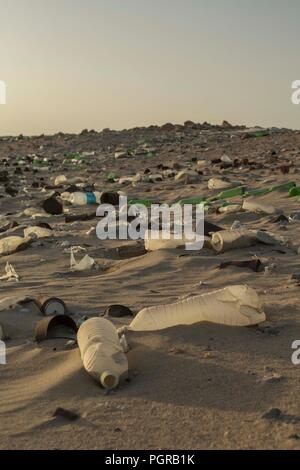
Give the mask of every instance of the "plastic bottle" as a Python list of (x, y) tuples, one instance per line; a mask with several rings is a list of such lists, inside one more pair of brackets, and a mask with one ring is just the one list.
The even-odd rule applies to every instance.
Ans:
[(249, 247), (254, 245), (258, 243), (257, 237), (256, 237), (255, 233), (245, 230), (236, 230), (232, 231), (228, 230), (218, 232), (214, 233), (212, 237), (212, 245), (213, 249), (219, 253), (224, 253), (222, 252), (230, 251), (236, 249)]
[(0, 240), (0, 256), (4, 256), (15, 253), (24, 249), (32, 243), (32, 238), (28, 237), (24, 238), (19, 236), (9, 236), (11, 237), (4, 238)]
[(80, 350), (81, 356), (85, 370), (95, 379), (102, 384), (105, 389), (112, 389), (117, 387), (121, 378), (126, 378), (128, 374), (128, 362), (120, 342), (117, 331), (113, 324), (109, 321), (103, 318), (91, 318), (82, 324), (79, 329), (77, 336), (78, 345)]
[(24, 229), (24, 237), (30, 237), (31, 235), (35, 236), (39, 239), (42, 238), (53, 237), (54, 233), (52, 230), (42, 227), (36, 226), (32, 226)]
[(87, 192), (89, 193), (81, 192), (75, 192), (70, 195), (70, 201), (72, 204), (82, 206), (80, 205), (95, 204), (100, 204), (101, 200), (101, 192), (96, 191), (94, 192)]
[(155, 331), (173, 327), (180, 325), (190, 325), (205, 321), (230, 326), (246, 326), (255, 325), (265, 321), (266, 317), (257, 294), (251, 287), (241, 285), (227, 287), (224, 289), (182, 300), (172, 304), (146, 308), (139, 312), (135, 318), (130, 324), (128, 329), (134, 331)]

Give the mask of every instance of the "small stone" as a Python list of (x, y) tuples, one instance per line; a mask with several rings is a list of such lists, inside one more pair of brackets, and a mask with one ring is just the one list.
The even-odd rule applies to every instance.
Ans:
[(80, 417), (81, 416), (77, 413), (60, 407), (58, 408), (57, 408), (53, 415), (53, 417), (61, 417), (70, 421), (75, 421), (79, 419)]

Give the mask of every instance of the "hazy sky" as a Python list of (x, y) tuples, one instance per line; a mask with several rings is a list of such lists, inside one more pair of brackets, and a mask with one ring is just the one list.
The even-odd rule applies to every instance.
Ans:
[(100, 130), (106, 127), (118, 129), (169, 122), (181, 123), (188, 119), (198, 122), (208, 121), (218, 123), (225, 119), (233, 123), (259, 124), (300, 128), (300, 107), (291, 104), (291, 82), (300, 78), (300, 0), (43, 0), (0, 0), (0, 79), (7, 83), (7, 105), (0, 105), (0, 134), (36, 134), (63, 131), (79, 132), (84, 128)]

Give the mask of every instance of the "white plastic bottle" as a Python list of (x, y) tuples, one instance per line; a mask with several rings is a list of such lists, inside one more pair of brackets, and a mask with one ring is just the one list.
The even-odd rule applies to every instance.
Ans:
[(77, 339), (84, 367), (86, 371), (106, 389), (112, 389), (117, 387), (121, 378), (126, 378), (128, 374), (128, 363), (127, 358), (121, 345), (117, 331), (113, 324), (109, 321), (103, 318), (91, 318), (81, 325), (78, 332)]
[(96, 191), (94, 192), (87, 193), (83, 192), (75, 192), (70, 195), (70, 202), (75, 205), (79, 205), (96, 204), (100, 204), (101, 200), (101, 192)]
[(157, 331), (181, 325), (190, 325), (201, 322), (209, 322), (224, 325), (238, 327), (256, 325), (265, 321), (266, 317), (260, 300), (256, 292), (251, 288), (245, 285), (228, 286), (223, 289), (182, 300), (172, 304), (155, 306), (146, 308), (140, 311), (128, 327), (128, 330), (135, 331)]

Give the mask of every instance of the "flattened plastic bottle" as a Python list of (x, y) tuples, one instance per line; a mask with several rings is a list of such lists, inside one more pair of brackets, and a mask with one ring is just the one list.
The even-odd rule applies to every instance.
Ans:
[(128, 329), (132, 331), (155, 331), (169, 328), (181, 325), (190, 325), (202, 322), (210, 322), (223, 325), (239, 327), (246, 326), (255, 325), (265, 321), (266, 317), (259, 298), (256, 292), (251, 288), (245, 285), (228, 286), (224, 289), (182, 300), (172, 304), (151, 307), (141, 310), (129, 326)]

